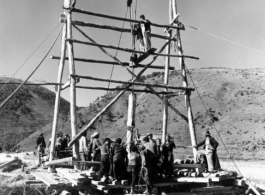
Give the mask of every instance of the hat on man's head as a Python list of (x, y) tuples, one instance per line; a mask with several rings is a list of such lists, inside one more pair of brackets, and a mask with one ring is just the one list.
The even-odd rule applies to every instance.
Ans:
[(152, 133), (148, 133), (147, 136), (148, 137), (149, 136), (153, 136), (153, 134)]
[(143, 15), (140, 15), (140, 18), (145, 20), (145, 15), (141, 14)]
[(210, 132), (207, 130), (206, 129), (203, 133), (203, 134), (208, 135), (210, 136)]
[(40, 133), (39, 136), (43, 135), (43, 133)]
[(99, 135), (99, 133), (98, 132), (94, 132), (91, 136), (91, 138), (93, 138)]

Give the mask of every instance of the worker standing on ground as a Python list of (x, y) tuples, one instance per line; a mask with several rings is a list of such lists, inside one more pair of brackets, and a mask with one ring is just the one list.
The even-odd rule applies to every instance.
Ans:
[[(86, 161), (86, 155), (88, 151), (87, 144), (87, 140), (86, 135), (87, 137), (87, 132), (85, 131), (82, 135), (80, 139), (79, 140), (79, 149), (81, 161)], [(84, 165), (85, 166), (81, 167), (81, 169), (85, 169), (86, 166)]]
[(155, 144), (152, 140), (151, 142), (148, 137), (144, 137), (143, 140), (143, 144), (146, 150), (148, 158), (149, 158), (151, 163), (150, 164), (148, 168), (149, 173), (148, 173), (150, 178), (151, 180), (151, 178), (156, 181), (157, 181), (157, 177), (158, 177), (156, 164), (157, 162), (157, 151), (156, 142)]
[(196, 159), (196, 163), (203, 163), (205, 164), (204, 160), (203, 160), (206, 155), (206, 159), (209, 173), (210, 172), (212, 172), (220, 170), (221, 168), (217, 154), (217, 148), (219, 144), (212, 136), (211, 138), (210, 132), (207, 130), (203, 132), (205, 135), (205, 140), (204, 140), (195, 146), (192, 147), (197, 148), (203, 145), (203, 150), (201, 150), (197, 151)]
[(113, 149), (114, 154), (113, 159), (114, 178), (116, 180), (120, 183), (123, 178), (123, 170), (121, 170), (123, 166), (125, 160), (124, 153), (124, 149), (122, 145), (121, 144), (122, 140), (121, 138), (117, 138), (115, 141), (115, 143)]
[(150, 156), (148, 150), (146, 149), (144, 145), (140, 145), (139, 148), (140, 152), (141, 164), (141, 173), (145, 182), (146, 188), (146, 192), (145, 190), (144, 194), (149, 194), (153, 187), (150, 180), (150, 170), (151, 164), (155, 164), (151, 161)]
[(137, 175), (138, 175), (141, 163), (140, 155), (137, 152), (137, 148), (133, 143), (130, 147), (130, 152), (128, 156), (128, 165), (127, 169), (128, 173), (131, 173), (131, 189), (130, 194), (134, 194), (134, 189), (136, 181)]
[(110, 161), (110, 156), (109, 151), (110, 151), (109, 149), (111, 141), (109, 138), (105, 138), (104, 143), (100, 148), (101, 152), (101, 156), (100, 169), (99, 173), (102, 178), (101, 181), (106, 182), (104, 183), (108, 183), (109, 177)]
[[(95, 133), (91, 135), (92, 140), (93, 138), (92, 143), (92, 152), (91, 156), (93, 161), (100, 161), (101, 156), (100, 155), (100, 149), (99, 149), (101, 145), (99, 141), (99, 134), (100, 133), (96, 132)], [(92, 170), (94, 171), (98, 171), (99, 167), (98, 165), (94, 165)]]
[(39, 162), (39, 166), (41, 163), (41, 156), (44, 154), (46, 146), (45, 140), (43, 136), (43, 133), (40, 133), (38, 138), (37, 139), (37, 143), (36, 141), (38, 152)]
[(146, 17), (143, 15), (141, 15), (140, 18), (140, 24), (143, 38), (144, 42), (144, 48), (145, 50), (143, 51), (148, 52), (151, 48), (151, 28), (150, 23), (152, 23), (148, 20), (144, 18)]
[(171, 137), (169, 133), (166, 137), (165, 147), (166, 149), (167, 154), (168, 152), (167, 158), (168, 158), (166, 162), (167, 162), (166, 167), (168, 176), (171, 177), (172, 177), (174, 171), (174, 167), (173, 166), (174, 160), (173, 149), (177, 148), (176, 147), (172, 137)]

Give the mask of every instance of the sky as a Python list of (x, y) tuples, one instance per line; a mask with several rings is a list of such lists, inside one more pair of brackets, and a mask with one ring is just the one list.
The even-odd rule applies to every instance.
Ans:
[[(53, 1), (49, 0), (40, 1), (32, 0), (9, 0), (1, 1), (0, 14), (0, 76), (11, 77), (22, 64), (58, 23), (64, 0)], [(265, 0), (259, 0), (191, 0), (178, 0), (177, 4), (180, 15), (179, 20), (185, 24), (190, 25), (205, 31), (265, 53), (265, 26), (262, 21), (265, 17)], [(189, 69), (194, 69), (206, 67), (222, 67), (238, 69), (255, 68), (264, 68), (264, 61), (265, 55), (221, 40), (199, 31), (186, 27), (186, 31), (181, 31), (182, 44), (185, 54), (199, 57), (200, 60), (187, 59), (186, 64)], [(145, 14), (146, 18), (155, 23), (168, 24), (169, 20), (168, 16), (169, 4), (167, 0), (138, 0), (136, 9), (136, 0), (132, 0), (137, 20), (141, 14)], [(126, 0), (77, 0), (76, 7), (84, 10), (117, 16), (124, 17), (127, 9)], [(54, 31), (17, 73), (14, 77), (24, 79), (30, 74), (47, 52), (62, 27), (60, 23)], [(58, 60), (52, 60), (48, 57), (29, 81), (36, 82), (57, 82)], [(101, 64), (93, 64), (76, 62), (76, 74), (104, 78), (109, 78), (113, 66)], [(119, 32), (81, 27), (86, 33), (99, 43), (117, 46), (120, 36)], [(96, 59), (113, 61), (96, 47), (74, 44), (74, 57)], [(105, 95), (106, 91), (97, 91), (77, 89), (77, 106), (87, 106), (99, 96)], [(72, 19), (95, 23), (122, 27), (124, 22), (74, 13)], [(112, 78), (116, 80), (131, 80), (131, 75), (121, 67), (115, 66)], [(120, 47), (131, 48), (131, 35), (123, 32)], [(108, 87), (108, 83), (81, 80), (79, 85)], [(49, 55), (60, 56), (61, 38), (56, 43)], [(165, 40), (152, 38), (152, 46), (158, 49), (164, 44)], [(118, 51), (118, 58), (122, 61), (128, 61), (131, 54)], [(66, 62), (64, 72), (63, 83), (67, 82), (69, 75), (69, 69), (68, 62)], [(152, 27), (152, 33), (164, 35), (163, 28)], [(86, 41), (77, 31), (73, 29), (73, 38)], [(179, 69), (178, 59), (171, 60), (171, 66)], [(69, 89), (62, 91), (62, 97), (69, 100)], [(160, 56), (154, 65), (164, 65), (164, 58)], [(116, 50), (108, 50), (111, 54), (115, 55)], [(149, 74), (155, 70), (149, 70), (144, 74)], [(129, 28), (129, 23), (125, 23), (125, 28)], [(116, 87), (112, 83), (110, 87)], [(136, 42), (137, 48), (140, 43)], [(53, 86), (48, 88), (53, 90)], [(129, 18), (129, 12), (126, 17)]]

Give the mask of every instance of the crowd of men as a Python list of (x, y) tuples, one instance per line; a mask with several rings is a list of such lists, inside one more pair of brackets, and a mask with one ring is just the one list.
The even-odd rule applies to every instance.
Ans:
[[(116, 140), (112, 140), (109, 138), (105, 138), (101, 144), (99, 134), (97, 131), (90, 136), (90, 140), (87, 139), (87, 133), (85, 132), (79, 140), (79, 150), (81, 161), (96, 161), (100, 162), (100, 166), (94, 165), (91, 169), (99, 174), (102, 182), (103, 181), (107, 183), (114, 181), (129, 180), (131, 185), (131, 193), (134, 193), (135, 184), (142, 179), (146, 185), (146, 189), (145, 193), (149, 193), (152, 188), (153, 188), (152, 183), (163, 177), (171, 177), (174, 173), (173, 163), (174, 163), (173, 149), (176, 147), (172, 137), (167, 134), (165, 142), (163, 145), (160, 138), (154, 140), (151, 133), (141, 139), (139, 133), (133, 141), (129, 142), (122, 142), (122, 138), (117, 138)], [(221, 169), (217, 154), (218, 142), (211, 136), (209, 131), (204, 131), (205, 139), (193, 148), (197, 148), (203, 145), (203, 150), (197, 151), (196, 163), (205, 164), (209, 172), (214, 172)], [(66, 152), (70, 139), (69, 135), (58, 132), (55, 145), (55, 158), (63, 158), (71, 156), (70, 152)], [(37, 140), (37, 144), (39, 151), (44, 152), (46, 145), (42, 132)], [(87, 165), (83, 165), (80, 169), (88, 169)], [(51, 142), (51, 138), (47, 147), (48, 152)]]
[[(163, 177), (172, 177), (173, 173), (173, 150), (175, 147), (174, 141), (170, 135), (167, 136), (165, 144), (162, 144), (161, 139), (154, 140), (152, 134), (150, 133), (141, 140), (137, 139), (129, 143), (122, 143), (122, 139), (120, 138), (113, 140), (106, 138), (100, 144), (99, 138), (99, 134), (96, 132), (90, 136), (89, 144), (86, 144), (86, 134), (85, 132), (79, 141), (79, 148), (81, 160), (96, 161), (100, 161), (100, 166), (93, 166), (92, 170), (96, 171), (101, 176), (101, 180), (107, 183), (113, 181), (129, 180), (131, 184), (131, 193), (135, 192), (134, 191), (135, 184), (142, 178), (146, 186), (146, 194), (153, 188), (152, 183)], [(84, 165), (83, 169), (86, 169)]]

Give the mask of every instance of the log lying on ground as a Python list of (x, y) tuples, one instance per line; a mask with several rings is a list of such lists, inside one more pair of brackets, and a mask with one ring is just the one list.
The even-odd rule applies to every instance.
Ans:
[[(148, 52), (139, 51), (131, 49), (118, 47), (109, 45), (105, 45), (96, 43), (87, 42), (74, 39), (66, 39), (66, 41), (68, 41), (81, 44), (89, 45), (94, 46), (107, 48), (112, 49), (118, 50), (126, 52), (134, 53), (138, 53), (147, 54)], [(154, 53), (150, 53), (150, 55), (161, 56), (173, 57), (177, 57), (193, 59), (199, 60), (199, 58), (198, 57), (183, 55), (172, 55), (168, 54)]]
[(14, 158), (16, 159), (13, 159), (0, 165), (0, 169), (4, 168), (12, 164), (13, 163), (17, 162), (18, 160), (18, 158)]
[[(78, 58), (74, 58), (75, 61), (86, 62), (94, 63), (98, 63), (112, 65), (121, 65), (117, 62), (106, 61), (100, 60), (90, 59)], [(164, 66), (160, 66), (152, 65), (154, 66), (149, 66), (149, 68), (156, 69), (164, 69)], [(134, 66), (132, 67), (134, 68), (143, 68), (147, 65), (142, 64), (138, 64)], [(58, 56), (51, 56), (51, 59), (54, 59), (58, 60), (61, 58)], [(123, 65), (126, 66), (130, 66), (130, 63), (126, 62), (122, 62)], [(175, 67), (171, 67), (168, 69), (172, 70), (175, 70)], [(66, 57), (65, 60), (68, 60), (68, 57)]]
[[(71, 10), (73, 11), (73, 12), (85, 14), (90, 15), (106, 18), (111, 19), (122, 21), (138, 23), (140, 23), (140, 21), (131, 19), (124, 18), (113, 16), (102, 14), (92, 12), (88, 11), (75, 8)], [(175, 26), (168, 25), (164, 25), (153, 23), (151, 21), (150, 25), (163, 28), (169, 28), (183, 30), (183, 28)]]
[(55, 165), (63, 163), (67, 163), (72, 164), (72, 163), (74, 159), (73, 157), (68, 157), (68, 158), (53, 160), (54, 161), (45, 162), (44, 165), (47, 166)]
[(145, 83), (133, 82), (121, 81), (106, 79), (97, 78), (88, 76), (74, 75), (70, 75), (73, 77), (75, 77), (85, 79), (100, 81), (105, 82), (119, 83), (124, 84), (129, 84), (133, 85), (146, 86), (162, 88), (175, 89), (180, 90), (184, 90), (193, 91), (196, 89), (187, 87), (182, 87), (178, 86), (178, 87), (166, 85), (162, 85), (156, 84)]

